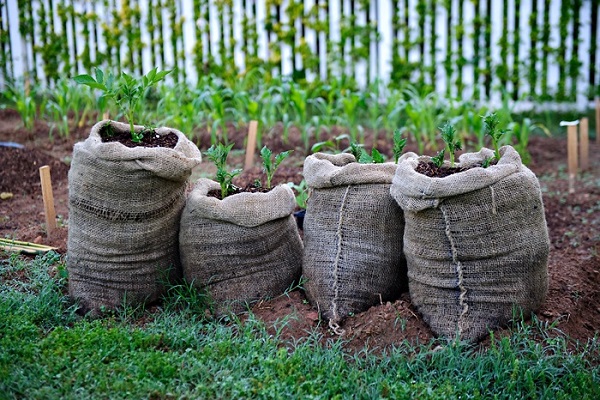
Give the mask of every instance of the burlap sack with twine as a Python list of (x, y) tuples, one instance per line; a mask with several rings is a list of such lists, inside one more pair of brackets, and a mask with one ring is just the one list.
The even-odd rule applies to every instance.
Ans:
[[(411, 299), (436, 334), (453, 339), (477, 340), (485, 336), (489, 330), (502, 326), (511, 320), (516, 305), (527, 315), (538, 308), (546, 297), (548, 283), (547, 266), (549, 250), (549, 240), (539, 184), (534, 174), (522, 164), (519, 154), (509, 145), (500, 149), (501, 157), (497, 164), (485, 168), (477, 167), (443, 178), (430, 178), (415, 171), (418, 161), (431, 159), (408, 153), (401, 157), (390, 192), (404, 211), (406, 222), (404, 238), (404, 251), (407, 257), (409, 283)], [(459, 166), (476, 166), (494, 155), (490, 149), (482, 149), (479, 153), (464, 153), (459, 159)]]
[(280, 295), (300, 278), (303, 246), (293, 214), (295, 203), (294, 192), (286, 185), (277, 186), (266, 193), (241, 193), (229, 196), (222, 200), (206, 195), (212, 190), (221, 190), (217, 182), (207, 179), (200, 179), (190, 194), (182, 215), (179, 242), (184, 278), (198, 288), (206, 291), (214, 307), (215, 315), (244, 312), (248, 305), (261, 299)]
[(404, 222), (402, 211), (390, 195), (389, 190), (397, 165), (392, 163), (374, 164), (361, 164), (356, 162), (354, 156), (346, 153), (334, 155), (317, 153), (306, 158), (303, 172), (310, 192), (304, 222), (304, 244), (303, 274), (306, 279), (305, 287), (307, 296), (313, 306), (317, 307), (332, 329), (338, 333), (344, 333), (339, 327), (340, 322), (351, 313), (359, 312), (383, 301), (396, 298), (406, 287), (406, 264), (402, 249)]
[[(134, 305), (155, 300), (161, 295), (165, 281), (181, 276), (178, 248), (179, 219), (185, 203), (186, 182), (195, 166), (201, 162), (201, 154), (197, 147), (180, 132), (169, 128), (157, 128), (156, 134), (163, 135), (173, 132), (180, 138), (174, 148), (127, 147), (117, 142), (102, 142), (99, 132), (110, 121), (103, 121), (94, 125), (88, 138), (74, 146), (73, 156), (68, 178), (69, 182), (69, 216), (67, 254), (67, 266), (69, 274), (69, 294), (79, 301), (84, 310), (98, 311), (104, 307), (112, 308), (125, 302)], [(129, 124), (110, 122), (115, 131), (129, 131)], [(142, 130), (142, 126), (135, 126), (136, 130)]]

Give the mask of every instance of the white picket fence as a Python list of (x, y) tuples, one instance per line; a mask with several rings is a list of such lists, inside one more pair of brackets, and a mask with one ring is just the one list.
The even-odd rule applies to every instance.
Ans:
[[(381, 41), (371, 44), (370, 67), (373, 76), (366, 77), (367, 62), (361, 62), (344, 72), (354, 75), (361, 86), (376, 77), (385, 82), (389, 82), (392, 65), (392, 0), (371, 1), (371, 7), (377, 7), (379, 18), (377, 26)], [(583, 1), (580, 16), (580, 35), (578, 57), (581, 63), (579, 77), (577, 82), (578, 94), (576, 106), (581, 109), (589, 105), (586, 96), (589, 89), (588, 74), (590, 63), (589, 57), (591, 42), (590, 30), (592, 1)], [(10, 38), (13, 54), (12, 60), (15, 77), (21, 77), (32, 59), (31, 45), (24, 41), (19, 32), (18, 19), (18, 5), (16, 0), (9, 0), (4, 6), (2, 19), (10, 22)], [(445, 94), (447, 78), (443, 65), (446, 51), (447, 10), (438, 2), (436, 9), (436, 90)], [(181, 15), (185, 17), (183, 27), (186, 58), (184, 64), (188, 80), (193, 83), (197, 78), (193, 64), (194, 30), (195, 21), (192, 1), (179, 1)], [(475, 10), (472, 1), (453, 0), (452, 5), (454, 12), (458, 7), (459, 1), (463, 1), (463, 7), (465, 32), (462, 50), (465, 58), (469, 60), (473, 58), (475, 48), (472, 37)], [(501, 62), (499, 41), (502, 35), (502, 1), (492, 1), (492, 12), (491, 51), (494, 66)], [(521, 4), (520, 21), (520, 36), (521, 44), (519, 54), (525, 64), (530, 53), (529, 42), (530, 29), (528, 24), (532, 2), (523, 0)], [(240, 49), (242, 38), (241, 18), (244, 12), (242, 0), (234, 0), (233, 29), (236, 41), (235, 62), (241, 71), (244, 67), (244, 55)], [(345, 10), (349, 9), (349, 0), (336, 0), (327, 2), (330, 15), (330, 40), (338, 41), (340, 37), (340, 9), (343, 1)], [(268, 58), (267, 37), (264, 25), (265, 1), (256, 1), (259, 55), (263, 60)], [(559, 31), (560, 5), (562, 0), (550, 0), (550, 46), (557, 48), (560, 42)], [(450, 90), (455, 97), (470, 98), (475, 90), (481, 90), (481, 85), (473, 85), (473, 63), (468, 63), (463, 69), (464, 92), (459, 94), (454, 86)], [(549, 57), (548, 84), (551, 93), (555, 91), (559, 76), (559, 69), (555, 56)], [(425, 58), (421, 61), (418, 48), (411, 49), (409, 60), (430, 66), (428, 29), (426, 29), (425, 46)], [(173, 65), (173, 53), (170, 42), (170, 32), (166, 24), (163, 34), (166, 62), (165, 69)], [(287, 75), (292, 72), (291, 49), (283, 44), (282, 49), (282, 74)], [(144, 29), (149, 10), (148, 1), (140, 1), (142, 16), (142, 39), (147, 45), (150, 41), (149, 33)], [(220, 28), (218, 18), (211, 18), (210, 23), (212, 45), (216, 45)], [(492, 97), (487, 100), (495, 103), (500, 101), (499, 81), (496, 76), (492, 83), (494, 88)], [(520, 92), (527, 94), (530, 90), (525, 74), (525, 68), (521, 66)], [(143, 69), (147, 70), (154, 66), (147, 46), (143, 51)], [(417, 13), (413, 11), (409, 26), (414, 35), (418, 34)], [(514, 26), (514, 0), (508, 0), (509, 26)], [(315, 32), (307, 29), (305, 38), (316, 51)], [(573, 44), (569, 31), (567, 45), (567, 61), (573, 56)], [(79, 51), (83, 48), (82, 37), (79, 33), (82, 27), (76, 26), (76, 36)], [(96, 2), (96, 10), (101, 17), (108, 14), (108, 10), (103, 9), (101, 2)], [(64, 39), (71, 43), (73, 33), (69, 23)], [(35, 17), (39, 6), (40, 0), (31, 0)], [(541, 25), (541, 11), (545, 1), (538, 0), (538, 15)], [(212, 17), (217, 16), (215, 3), (211, 0), (210, 4)], [(34, 72), (43, 80), (43, 70), (39, 64)], [(98, 45), (100, 51), (105, 51), (106, 45), (100, 36)], [(365, 23), (365, 16), (357, 13), (357, 24)], [(304, 0), (305, 9), (312, 7), (315, 0)], [(76, 11), (84, 11), (81, 2), (74, 2)], [(409, 8), (415, 9), (418, 0), (409, 0)], [(508, 66), (513, 65), (513, 53), (509, 51)], [(594, 65), (600, 65), (600, 52), (597, 52)], [(595, 67), (597, 85), (600, 80), (599, 69)], [(453, 24), (457, 24), (457, 13), (453, 12)], [(59, 18), (54, 15), (55, 26), (60, 26)], [(509, 33), (509, 43), (513, 41), (514, 32)], [(284, 0), (282, 8), (286, 7), (289, 0)], [(123, 43), (120, 51), (128, 51)], [(459, 45), (455, 40), (452, 45), (455, 49)], [(325, 75), (323, 62), (320, 74)], [(0, 88), (4, 88), (5, 82), (0, 81)], [(569, 80), (567, 84), (567, 90), (573, 83)], [(506, 89), (512, 90), (510, 81)], [(321, 54), (322, 61), (326, 55)]]

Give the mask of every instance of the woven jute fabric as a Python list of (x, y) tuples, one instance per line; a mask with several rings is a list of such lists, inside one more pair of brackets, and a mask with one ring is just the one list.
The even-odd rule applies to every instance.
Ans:
[(397, 165), (392, 163), (374, 164), (361, 164), (356, 162), (353, 155), (345, 153), (335, 155), (317, 153), (306, 158), (304, 165), (304, 176), (310, 192), (304, 222), (304, 244), (303, 275), (306, 279), (305, 288), (309, 301), (320, 310), (323, 317), (329, 320), (330, 325), (336, 329), (346, 316), (366, 309), (383, 301), (395, 298), (407, 287), (406, 264), (402, 249), (404, 222), (402, 211), (390, 194), (390, 187)]
[(129, 148), (117, 142), (102, 142), (99, 132), (109, 122), (115, 131), (129, 131), (129, 125), (117, 122), (103, 121), (94, 125), (88, 138), (74, 146), (72, 161), (68, 177), (69, 185), (69, 216), (67, 254), (67, 266), (69, 274), (69, 291), (71, 296), (79, 300), (82, 307), (97, 313), (102, 307), (113, 308), (123, 303), (134, 304), (156, 300), (161, 294), (167, 281), (181, 276), (178, 248), (179, 219), (185, 203), (185, 188), (192, 169), (201, 162), (201, 154), (197, 147), (180, 132), (169, 128), (158, 128), (155, 134), (164, 135), (173, 131), (179, 138), (175, 148), (155, 148), (139, 147)]
[(179, 241), (183, 272), (185, 280), (207, 293), (213, 305), (215, 315), (244, 312), (249, 305), (259, 300), (279, 295), (300, 279), (303, 246), (293, 214), (295, 203), (294, 192), (286, 185), (280, 185), (265, 193), (241, 193), (229, 196), (222, 200), (207, 195), (211, 190), (221, 190), (217, 182), (207, 179), (199, 179), (188, 197), (181, 219)]
[(414, 171), (420, 160), (429, 161), (430, 157), (419, 157), (411, 152), (401, 157), (390, 192), (403, 209), (405, 217), (404, 250), (407, 259), (410, 297), (435, 334), (452, 339), (479, 340), (492, 330), (506, 324), (519, 310), (527, 315), (539, 307), (546, 297), (548, 283), (547, 267), (549, 250), (549, 241), (540, 188), (536, 176), (522, 163), (519, 155), (510, 145), (500, 148), (501, 157), (497, 164), (485, 168), (479, 167), (484, 160), (493, 156), (493, 152), (488, 149), (461, 155), (458, 165), (473, 168), (444, 178), (431, 178)]

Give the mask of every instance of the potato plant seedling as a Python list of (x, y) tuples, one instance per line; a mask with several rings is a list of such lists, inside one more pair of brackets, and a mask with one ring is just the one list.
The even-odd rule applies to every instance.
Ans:
[(276, 170), (285, 159), (291, 154), (292, 150), (285, 151), (277, 154), (273, 161), (273, 155), (271, 150), (264, 146), (260, 152), (261, 159), (263, 160), (263, 170), (266, 176), (266, 188), (271, 190), (271, 182)]
[(78, 75), (73, 78), (75, 82), (97, 89), (103, 92), (100, 99), (103, 102), (110, 99), (115, 102), (126, 118), (130, 126), (130, 131), (133, 142), (140, 143), (143, 137), (143, 133), (139, 132), (135, 132), (134, 123), (140, 113), (140, 107), (146, 95), (148, 89), (164, 79), (171, 71), (159, 71), (156, 67), (140, 78), (136, 78), (122, 71), (117, 78), (110, 71), (106, 74), (98, 67), (95, 71), (95, 78), (87, 74)]
[(233, 143), (226, 146), (220, 142), (219, 144), (211, 146), (208, 150), (204, 152), (207, 158), (215, 164), (217, 168), (216, 179), (221, 188), (221, 199), (223, 199), (234, 192), (234, 186), (232, 182), (233, 178), (241, 173), (243, 169), (235, 169), (228, 173), (226, 164), (228, 155), (234, 144)]

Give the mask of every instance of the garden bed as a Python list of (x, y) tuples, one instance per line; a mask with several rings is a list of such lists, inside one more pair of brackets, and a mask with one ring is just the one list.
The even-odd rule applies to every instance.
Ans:
[[(584, 173), (576, 183), (576, 194), (568, 194), (568, 182), (565, 170), (566, 158), (566, 141), (564, 137), (532, 137), (529, 147), (532, 157), (530, 167), (537, 175), (541, 184), (551, 244), (549, 263), (550, 282), (548, 296), (536, 316), (543, 322), (556, 323), (556, 327), (574, 341), (585, 341), (600, 332), (600, 146), (591, 143), (590, 157), (591, 171)], [(20, 120), (18, 114), (10, 111), (0, 111), (0, 142), (14, 142), (24, 145), (23, 149), (0, 146), (0, 192), (12, 193), (12, 198), (0, 201), (0, 237), (11, 237), (18, 240), (36, 242), (57, 247), (60, 253), (66, 254), (68, 212), (68, 190), (67, 177), (73, 144), (87, 137), (90, 126), (72, 130), (69, 139), (55, 137), (51, 142), (46, 124), (38, 120), (32, 133), (19, 128)], [(344, 325), (348, 349), (359, 349), (367, 345), (372, 348), (398, 345), (404, 340), (424, 342), (432, 338), (432, 334), (411, 303), (407, 292), (395, 301), (375, 306), (364, 312), (348, 317)], [(268, 301), (263, 301), (253, 306), (253, 313), (268, 324), (285, 317), (290, 318), (280, 337), (298, 339), (306, 336), (315, 328), (321, 330), (325, 338), (335, 336), (319, 318), (317, 311), (310, 306), (301, 290), (292, 290), (287, 294)], [(302, 165), (305, 155), (301, 149), (303, 145), (298, 131), (291, 129), (289, 144), (284, 144), (279, 140), (265, 138), (265, 144), (275, 153), (290, 149), (297, 149), (274, 176), (274, 184), (292, 181), (298, 184), (302, 179)], [(50, 238), (45, 234), (42, 196), (38, 168), (43, 165), (50, 165), (55, 203), (59, 226)], [(243, 149), (245, 129), (231, 129), (228, 137), (236, 143), (235, 149)], [(255, 179), (261, 171), (256, 167), (241, 176), (235, 183), (240, 186)], [(193, 175), (210, 177), (214, 172), (214, 168), (205, 160)], [(232, 153), (230, 163), (241, 165), (243, 161), (243, 151)], [(390, 145), (379, 141), (376, 145), (383, 154), (391, 155)], [(209, 143), (204, 139), (198, 141), (201, 150), (207, 150)], [(159, 307), (151, 307), (150, 311), (160, 312)], [(371, 143), (367, 141), (366, 148), (371, 149)], [(409, 142), (408, 150), (414, 150)], [(511, 333), (509, 329), (500, 334)]]

